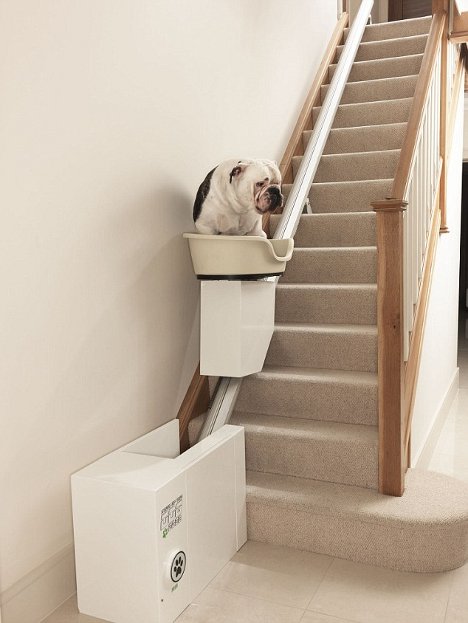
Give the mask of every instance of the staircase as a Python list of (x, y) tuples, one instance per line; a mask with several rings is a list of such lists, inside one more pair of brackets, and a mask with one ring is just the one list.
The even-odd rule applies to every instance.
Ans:
[[(231, 423), (245, 427), (248, 495), (247, 504), (249, 538), (408, 571), (441, 571), (459, 566), (467, 559), (468, 491), (459, 483), (439, 474), (409, 469), (403, 498), (386, 497), (378, 493), (378, 417), (375, 214), (369, 210), (371, 201), (385, 197), (391, 189), (430, 25), (430, 18), (367, 26), (309, 196), (313, 214), (303, 215), (295, 238), (296, 250), (277, 289), (276, 326), (263, 371), (244, 379)], [(296, 174), (302, 157), (295, 157), (293, 165)], [(337, 65), (331, 65), (328, 72), (330, 80)], [(272, 232), (280, 217), (271, 218)], [(304, 145), (309, 140), (310, 132), (303, 133)], [(319, 108), (313, 110), (314, 119), (318, 116)], [(322, 86), (323, 96), (329, 86)]]

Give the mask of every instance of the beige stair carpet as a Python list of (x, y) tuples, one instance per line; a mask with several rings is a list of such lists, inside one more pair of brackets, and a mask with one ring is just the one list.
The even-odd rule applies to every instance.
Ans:
[[(248, 494), (247, 505), (249, 538), (408, 571), (443, 571), (463, 564), (468, 555), (468, 487), (443, 476), (410, 469), (405, 494), (401, 499), (378, 494), (378, 416), (375, 217), (369, 203), (385, 197), (391, 189), (431, 21), (427, 18), (367, 26), (309, 195), (312, 213), (302, 216), (295, 239), (295, 252), (277, 289), (275, 330), (263, 370), (244, 379), (231, 422), (245, 427)], [(295, 174), (301, 163), (301, 156), (293, 160)], [(306, 145), (311, 133), (305, 131), (302, 144)], [(321, 108), (315, 108), (312, 115), (315, 121)], [(329, 66), (330, 80), (337, 66)], [(271, 218), (273, 231), (279, 216)], [(329, 88), (322, 87), (323, 98)]]

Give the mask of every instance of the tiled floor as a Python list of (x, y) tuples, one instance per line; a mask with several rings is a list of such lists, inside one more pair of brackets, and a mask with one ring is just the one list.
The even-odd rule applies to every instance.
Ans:
[[(274, 546), (248, 542), (178, 619), (179, 623), (468, 623), (468, 566), (443, 574), (414, 574), (397, 572), (321, 555)], [(462, 319), (459, 344), (460, 389), (443, 429), (428, 468), (468, 480), (468, 327)], [(78, 614), (75, 597), (46, 619), (43, 623), (101, 623), (101, 620)]]

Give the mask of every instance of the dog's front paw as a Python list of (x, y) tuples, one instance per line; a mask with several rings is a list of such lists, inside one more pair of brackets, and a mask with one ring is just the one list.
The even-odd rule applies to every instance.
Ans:
[(214, 229), (208, 225), (200, 224), (197, 221), (195, 224), (195, 229), (197, 230), (196, 234), (197, 233), (205, 235), (215, 235), (219, 234), (218, 230)]
[(260, 224), (256, 224), (254, 228), (250, 231), (245, 234), (248, 236), (258, 236), (267, 238), (267, 234), (263, 231), (262, 227), (260, 222)]

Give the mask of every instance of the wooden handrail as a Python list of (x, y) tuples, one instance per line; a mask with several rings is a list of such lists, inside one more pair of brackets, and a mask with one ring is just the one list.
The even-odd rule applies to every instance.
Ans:
[(416, 141), (423, 116), (424, 104), (427, 97), (438, 52), (445, 26), (447, 17), (444, 12), (437, 12), (433, 19), (414, 95), (407, 127), (406, 135), (403, 144), (390, 198), (403, 200), (408, 182), (416, 147)]

